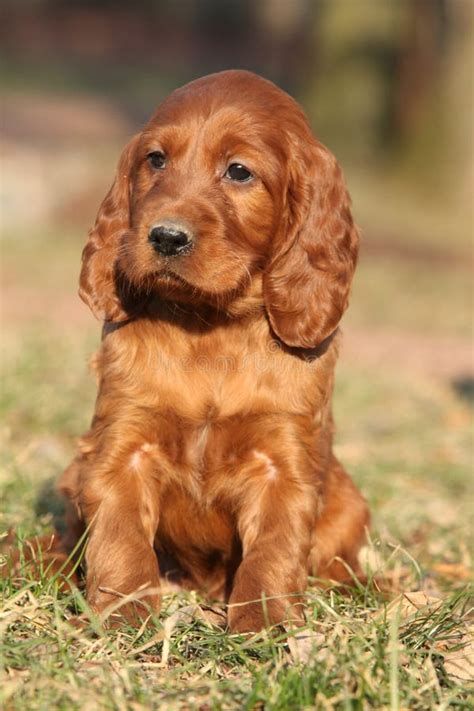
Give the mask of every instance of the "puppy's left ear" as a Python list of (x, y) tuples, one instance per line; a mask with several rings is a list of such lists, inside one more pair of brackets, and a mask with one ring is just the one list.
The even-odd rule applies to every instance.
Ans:
[(273, 254), (264, 275), (264, 298), (271, 326), (284, 343), (293, 347), (312, 348), (319, 344), (335, 330), (348, 304), (351, 282), (357, 260), (359, 236), (351, 215), (350, 200), (339, 165), (331, 152), (311, 137), (309, 141), (295, 145), (289, 169), (288, 190), (286, 200), (287, 221), (283, 226)]

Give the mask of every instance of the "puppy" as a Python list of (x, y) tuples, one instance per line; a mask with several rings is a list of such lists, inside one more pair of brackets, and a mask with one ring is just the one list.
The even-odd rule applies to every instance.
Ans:
[(267, 80), (245, 71), (226, 71), (191, 82), (165, 99), (142, 131), (131, 140), (122, 153), (113, 185), (103, 201), (83, 253), (79, 295), (104, 324), (102, 345), (94, 361), (99, 390), (91, 428), (80, 441), (78, 454), (58, 485), (67, 498), (69, 530), (61, 544), (67, 554), (87, 528), (88, 540), (85, 554), (87, 599), (101, 615), (126, 596), (120, 612), (129, 621), (160, 607), (160, 589), (164, 580), (228, 601), (230, 631), (251, 632), (268, 625), (300, 620), (308, 575), (342, 581), (358, 573), (357, 556), (369, 519), (367, 504), (332, 452), (333, 427), (331, 401), (339, 338), (338, 325), (347, 303), (358, 250), (358, 237), (341, 171), (333, 155), (314, 138), (301, 107), (289, 96)]

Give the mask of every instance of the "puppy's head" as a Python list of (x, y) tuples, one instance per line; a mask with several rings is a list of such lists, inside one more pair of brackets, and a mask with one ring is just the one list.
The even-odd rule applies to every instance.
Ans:
[(122, 321), (139, 312), (140, 306), (150, 293), (160, 293), (164, 298), (224, 305), (245, 294), (257, 273), (263, 277), (263, 300), (273, 329), (288, 346), (314, 347), (335, 329), (347, 304), (351, 278), (356, 261), (358, 238), (350, 213), (350, 203), (338, 165), (331, 153), (315, 140), (299, 104), (273, 84), (249, 72), (229, 71), (202, 78), (174, 92), (164, 101), (141, 133), (133, 138), (122, 153), (113, 185), (103, 202), (83, 253), (80, 295), (97, 315), (109, 321)]

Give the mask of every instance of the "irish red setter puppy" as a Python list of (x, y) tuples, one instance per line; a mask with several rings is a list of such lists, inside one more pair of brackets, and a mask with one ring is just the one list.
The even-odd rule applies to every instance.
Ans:
[(97, 405), (90, 430), (80, 441), (78, 455), (61, 479), (60, 488), (69, 498), (69, 532), (62, 544), (69, 551), (83, 530), (89, 529), (85, 557), (88, 601), (100, 614), (123, 597), (136, 592), (136, 601), (125, 604), (121, 614), (127, 617), (159, 606), (161, 582), (166, 579), (228, 601), (230, 630), (243, 632), (301, 617), (301, 596), (309, 575), (339, 580), (349, 577), (347, 567), (357, 571), (357, 555), (369, 517), (366, 503), (332, 452), (331, 397), (339, 342), (338, 325), (347, 304), (358, 248), (358, 235), (340, 168), (332, 154), (314, 138), (302, 110), (293, 99), (270, 82), (246, 71), (228, 71), (201, 78), (172, 93), (123, 151), (112, 188), (104, 199), (83, 253), (79, 295), (104, 323), (102, 344), (95, 361), (98, 383)]

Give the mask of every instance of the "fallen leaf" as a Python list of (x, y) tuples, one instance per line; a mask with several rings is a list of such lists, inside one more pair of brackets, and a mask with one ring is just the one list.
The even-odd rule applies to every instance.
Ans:
[(298, 664), (306, 664), (314, 655), (317, 648), (318, 659), (321, 652), (326, 649), (325, 643), (326, 639), (324, 634), (313, 632), (307, 630), (303, 630), (294, 634), (290, 634), (288, 638), (288, 646), (292, 660)]
[(450, 649), (446, 642), (442, 642), (436, 645), (443, 656), (444, 660), (444, 668), (447, 674), (455, 680), (465, 682), (470, 682), (474, 683), (474, 646), (472, 630), (468, 629), (456, 643), (455, 647)]
[(196, 617), (204, 621), (211, 626), (216, 626), (222, 628), (227, 625), (227, 617), (225, 605), (204, 605), (200, 604), (196, 612)]
[(425, 591), (413, 591), (406, 592), (398, 596), (383, 610), (376, 613), (376, 617), (384, 617), (388, 620), (392, 619), (399, 614), (400, 620), (404, 620), (415, 614), (424, 608), (435, 609), (441, 605), (443, 601), (439, 598), (429, 596)]
[(452, 678), (461, 681), (474, 683), (474, 650), (471, 644), (468, 651), (462, 650), (449, 654), (448, 656), (444, 655), (444, 667), (447, 674)]

